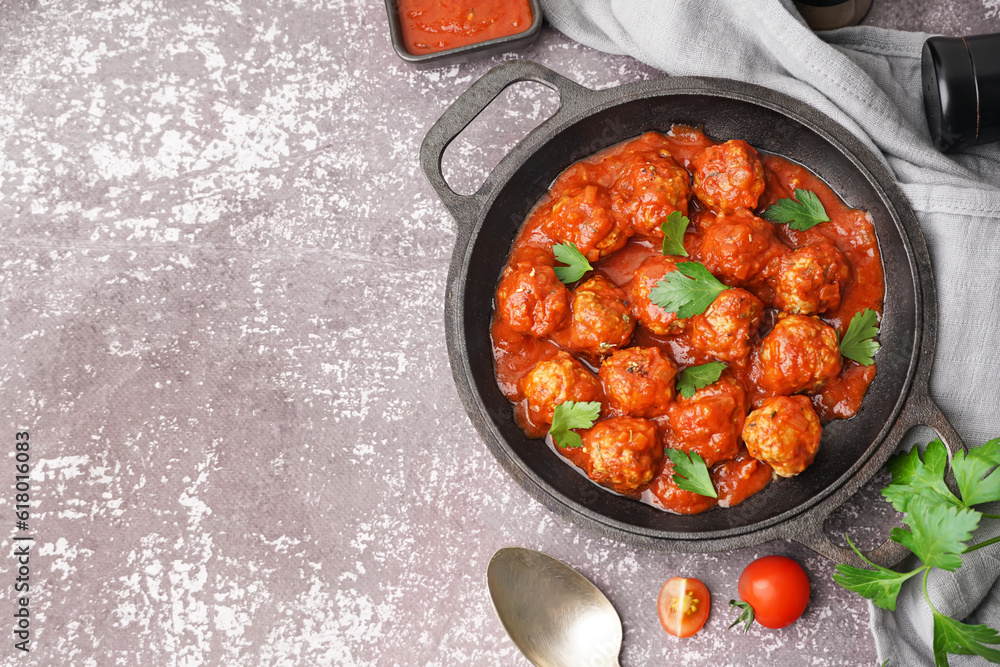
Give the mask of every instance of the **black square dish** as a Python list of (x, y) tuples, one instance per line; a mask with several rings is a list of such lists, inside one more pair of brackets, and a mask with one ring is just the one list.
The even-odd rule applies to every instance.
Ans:
[(397, 0), (385, 0), (388, 15), (391, 39), (394, 48), (399, 57), (418, 68), (423, 69), (465, 63), (474, 60), (525, 47), (531, 44), (538, 38), (543, 20), (543, 15), (539, 0), (528, 0), (532, 14), (532, 24), (523, 32), (436, 52), (424, 54), (413, 54), (408, 51), (404, 41)]

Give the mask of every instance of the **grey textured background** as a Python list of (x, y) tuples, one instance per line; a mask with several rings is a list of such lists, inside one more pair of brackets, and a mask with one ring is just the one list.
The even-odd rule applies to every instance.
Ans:
[[(591, 536), (542, 509), (500, 470), (468, 422), (450, 380), (441, 310), (454, 226), (417, 169), (417, 150), (426, 130), (448, 104), (499, 59), (420, 73), (407, 67), (390, 49), (384, 5), (376, 0), (313, 2), (0, 2), (0, 424), (12, 483), (14, 429), (30, 429), (33, 459), (32, 652), (24, 657), (12, 647), (12, 490), (0, 495), (2, 530), (0, 662), (37, 665), (492, 665), (525, 664), (494, 617), (484, 585), (485, 564), (496, 549), (511, 543), (541, 549), (574, 565), (606, 591), (625, 622), (623, 664), (802, 665), (875, 664), (865, 604), (828, 581), (834, 565), (791, 543), (714, 555), (671, 555), (638, 550)], [(784, 631), (727, 632), (726, 604), (746, 563), (766, 553), (790, 554), (805, 566), (815, 586), (804, 619)], [(470, 190), (516, 139), (555, 108), (550, 95), (524, 84), (506, 94), (447, 154), (446, 169), (458, 189)], [(957, 34), (1000, 30), (1000, 0), (876, 0), (866, 24)], [(522, 53), (589, 87), (606, 87), (659, 74), (629, 59), (593, 52), (546, 28), (537, 44)], [(716, 596), (707, 630), (682, 642), (664, 635), (655, 616), (655, 596), (662, 581), (675, 574), (701, 577)], [(831, 521), (831, 532), (850, 530), (869, 546), (879, 540), (892, 518), (877, 496), (877, 482)]]

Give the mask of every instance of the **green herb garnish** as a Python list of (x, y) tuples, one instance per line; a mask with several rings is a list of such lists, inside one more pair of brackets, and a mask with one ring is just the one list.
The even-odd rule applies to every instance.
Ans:
[(555, 266), (554, 270), (558, 279), (566, 285), (577, 281), (588, 271), (594, 269), (586, 258), (573, 242), (563, 242), (552, 247), (557, 260), (568, 266)]
[(558, 446), (565, 448), (578, 448), (582, 446), (582, 440), (580, 436), (570, 429), (590, 429), (600, 416), (601, 402), (585, 402), (565, 401), (555, 407), (552, 424), (549, 433)]
[(718, 497), (713, 485), (705, 462), (697, 452), (684, 452), (680, 450), (667, 448), (664, 453), (673, 463), (673, 479), (679, 488), (705, 496), (714, 498)]
[(873, 339), (878, 335), (878, 328), (876, 324), (878, 316), (874, 310), (867, 308), (853, 316), (846, 331), (840, 341), (839, 347), (843, 356), (865, 366), (872, 365), (874, 355), (880, 348), (880, 344)]
[(717, 381), (726, 367), (726, 363), (716, 361), (686, 368), (677, 375), (676, 391), (685, 398), (691, 398), (697, 390), (705, 387)]
[(782, 198), (775, 204), (769, 207), (764, 213), (764, 218), (777, 223), (786, 223), (793, 229), (800, 231), (805, 231), (816, 225), (830, 220), (821, 202), (816, 194), (807, 190), (795, 188), (795, 199)]
[(1000, 650), (986, 646), (985, 644), (1000, 644), (1000, 635), (991, 627), (984, 625), (971, 625), (960, 622), (933, 610), (933, 628), (934, 634), (933, 647), (936, 665), (942, 665), (947, 666), (947, 654), (966, 655), (978, 655), (994, 663), (1000, 663)]
[(651, 301), (665, 310), (676, 313), (679, 318), (684, 319), (703, 313), (721, 292), (729, 288), (713, 276), (700, 262), (692, 262), (677, 263), (676, 270), (668, 273), (658, 281), (648, 295)]
[(672, 255), (689, 256), (683, 244), (683, 240), (689, 223), (689, 219), (678, 211), (673, 211), (668, 215), (667, 219), (661, 226), (661, 230), (664, 234), (664, 238), (662, 248), (662, 252), (664, 256)]
[(993, 469), (1000, 461), (1000, 439), (993, 439), (979, 448), (956, 454), (950, 462), (961, 496), (955, 496), (945, 482), (948, 454), (945, 446), (939, 439), (929, 443), (922, 457), (916, 447), (892, 457), (886, 465), (892, 476), (891, 482), (882, 492), (897, 510), (904, 513), (903, 522), (907, 527), (892, 529), (891, 539), (909, 548), (923, 563), (912, 571), (900, 573), (871, 563), (848, 538), (849, 547), (873, 570), (840, 564), (833, 579), (842, 586), (870, 600), (880, 608), (894, 611), (902, 583), (915, 576), (923, 574), (923, 593), (934, 619), (933, 653), (937, 667), (948, 667), (948, 654), (981, 656), (992, 662), (1000, 662), (1000, 650), (987, 645), (1000, 645), (1000, 634), (990, 626), (966, 624), (941, 614), (933, 605), (927, 593), (926, 581), (932, 567), (953, 571), (962, 565), (964, 554), (1000, 541), (1000, 537), (968, 545), (981, 519), (1000, 519), (998, 515), (983, 514), (971, 506), (1000, 500), (1000, 475)]
[(848, 542), (853, 550), (861, 557), (864, 562), (873, 567), (875, 571), (843, 565), (836, 567), (837, 573), (833, 578), (838, 584), (868, 599), (872, 600), (875, 605), (881, 608), (894, 611), (901, 584), (921, 571), (919, 569), (911, 572), (901, 573), (876, 565), (863, 556), (848, 537)]
[(958, 452), (953, 458), (951, 464), (963, 502), (967, 506), (1000, 500), (1000, 474), (995, 470), (988, 475), (985, 474), (1000, 464), (1000, 437), (984, 443), (980, 448)]

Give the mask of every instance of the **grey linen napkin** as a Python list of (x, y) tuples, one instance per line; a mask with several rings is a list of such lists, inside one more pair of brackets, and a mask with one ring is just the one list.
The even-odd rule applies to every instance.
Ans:
[[(933, 147), (925, 122), (921, 97), (920, 50), (927, 35), (861, 27), (816, 34), (806, 27), (789, 0), (541, 0), (547, 18), (555, 27), (577, 41), (606, 52), (630, 55), (669, 74), (729, 77), (773, 88), (814, 106), (842, 124), (885, 158), (916, 212), (929, 245), (937, 283), (940, 318), (938, 343), (931, 384), (932, 394), (967, 444), (976, 446), (1000, 433), (1000, 382), (1000, 298), (1000, 145), (981, 146), (956, 155), (944, 156)], [(956, 618), (1000, 628), (1000, 544), (971, 553), (956, 574), (936, 571), (927, 585), (937, 609)], [(897, 666), (932, 665), (932, 616), (923, 601), (918, 579), (907, 583), (894, 614), (871, 607), (871, 626), (880, 659)], [(951, 665), (987, 665), (977, 657), (951, 657)], [(1000, 525), (981, 527), (976, 541), (1000, 534)]]

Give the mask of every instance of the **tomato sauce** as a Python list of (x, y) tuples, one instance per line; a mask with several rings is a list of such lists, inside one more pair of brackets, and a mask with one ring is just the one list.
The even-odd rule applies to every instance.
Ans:
[[(806, 168), (778, 155), (760, 154), (765, 186), (753, 213), (758, 216), (781, 198), (790, 198), (797, 187), (815, 192), (831, 220), (800, 232), (784, 224), (773, 224), (774, 242), (783, 254), (824, 241), (841, 252), (851, 274), (840, 289), (840, 303), (816, 316), (842, 334), (853, 316), (868, 307), (881, 314), (885, 285), (878, 243), (869, 213), (848, 207), (831, 188)], [(666, 151), (684, 169), (693, 173), (692, 161), (700, 152), (716, 143), (698, 129), (675, 125), (668, 135), (652, 132), (597, 153), (570, 166), (558, 177), (528, 217), (511, 250), (508, 266), (523, 262), (560, 267), (553, 254), (554, 238), (584, 238), (569, 225), (593, 224), (592, 208), (585, 208), (584, 223), (553, 209), (593, 185), (610, 192), (628, 164), (651, 151)], [(516, 421), (530, 437), (543, 438), (549, 426), (532, 419), (520, 381), (539, 364), (556, 356), (566, 345), (567, 336), (561, 330), (543, 340), (514, 330), (499, 316), (495, 316), (491, 329), (497, 382), (504, 395), (512, 402)], [(759, 327), (749, 342), (753, 351), (746, 357), (727, 361), (726, 376), (746, 391), (746, 404), (716, 424), (712, 415), (698, 417), (709, 433), (726, 429), (727, 420), (739, 420), (771, 395), (761, 384), (760, 343), (780, 318), (770, 285), (762, 281), (743, 286), (764, 304)], [(818, 391), (805, 392), (822, 422), (853, 417), (860, 409), (863, 398), (876, 373), (876, 365), (864, 366), (845, 359), (840, 374), (826, 381)], [(602, 250), (596, 245), (590, 252), (592, 267), (629, 297), (636, 269), (649, 258), (661, 255), (662, 239), (636, 234)], [(738, 456), (719, 462), (711, 469), (722, 507), (735, 505), (765, 487), (772, 476), (769, 464), (750, 457), (740, 438)], [(716, 359), (693, 344), (690, 328), (658, 334), (639, 323), (626, 347), (656, 347), (681, 370)], [(651, 483), (629, 495), (671, 512), (696, 513), (717, 505), (701, 496), (677, 489), (662, 471)], [(691, 221), (682, 243), (690, 259), (700, 261), (699, 252), (707, 231), (716, 223), (716, 214), (691, 195), (688, 216)], [(600, 371), (602, 359), (578, 352), (573, 356), (595, 375)], [(582, 451), (555, 449), (578, 466), (585, 455)], [(667, 440), (668, 417), (653, 418), (662, 439)], [(591, 196), (581, 207), (601, 206)], [(601, 418), (608, 417), (606, 403)]]
[(398, 9), (405, 47), (413, 55), (437, 52), (508, 36), (523, 32), (531, 26), (533, 19), (529, 0), (398, 0)]

